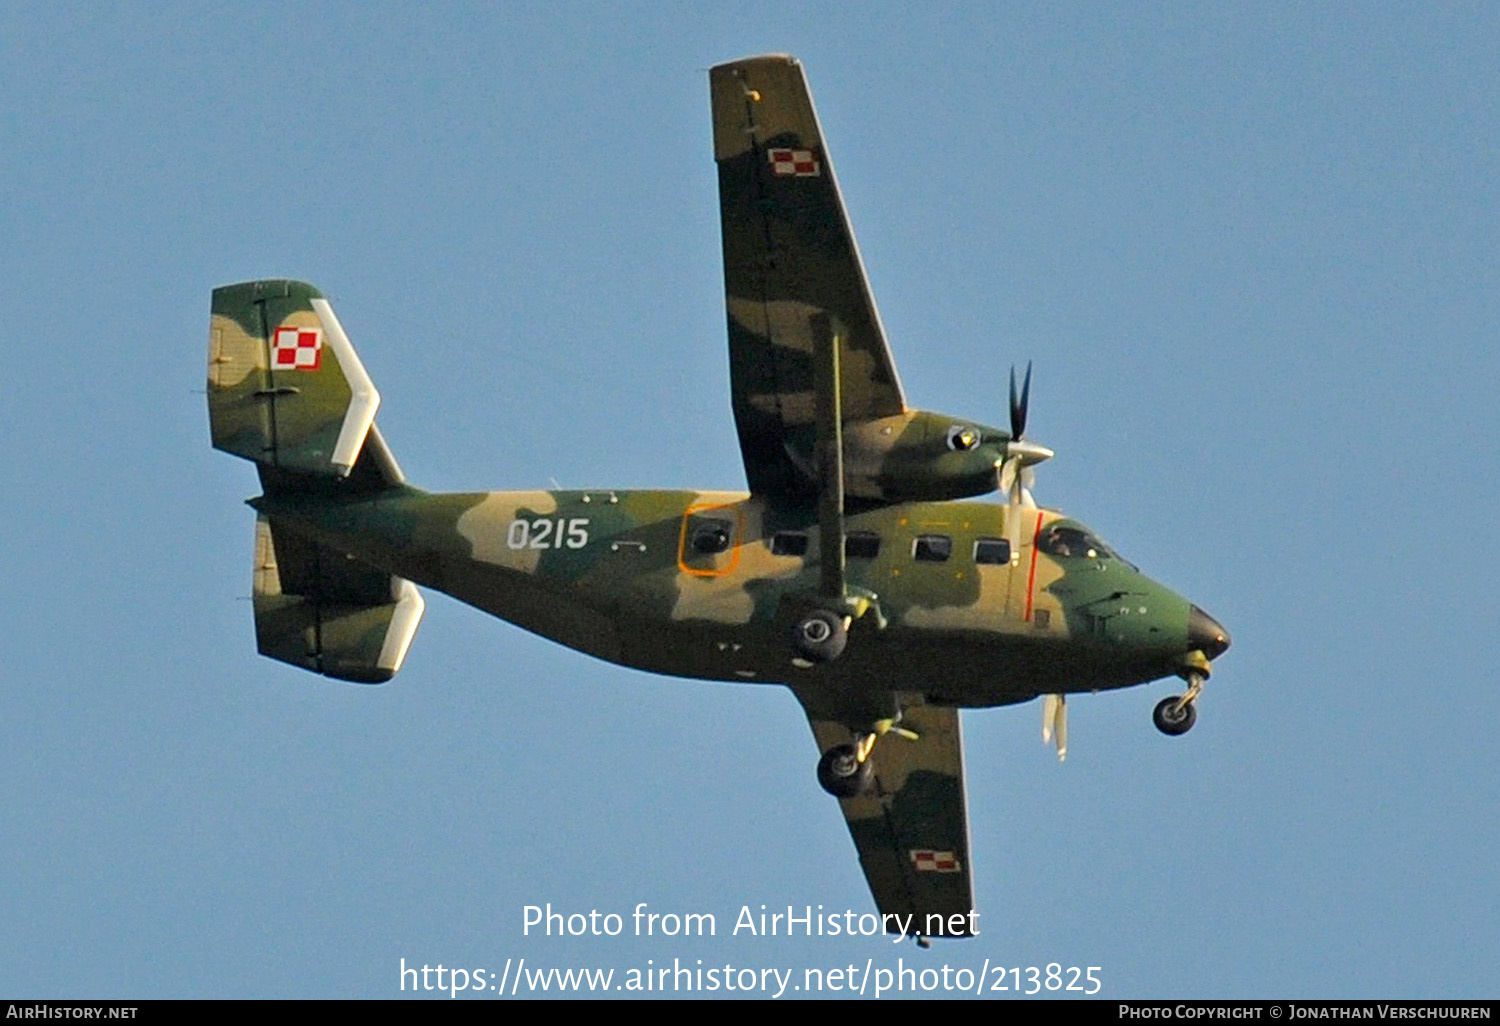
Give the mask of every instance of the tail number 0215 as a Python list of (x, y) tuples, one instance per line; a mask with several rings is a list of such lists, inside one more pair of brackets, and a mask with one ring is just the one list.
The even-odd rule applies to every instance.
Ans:
[(560, 548), (581, 549), (588, 543), (588, 518), (556, 519), (543, 518), (523, 519), (517, 518), (510, 523), (507, 533), (507, 546), (512, 549), (556, 549)]

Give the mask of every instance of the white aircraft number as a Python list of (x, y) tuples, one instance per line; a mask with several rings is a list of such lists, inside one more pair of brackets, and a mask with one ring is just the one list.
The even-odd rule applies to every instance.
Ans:
[(515, 519), (510, 523), (507, 533), (507, 544), (510, 549), (557, 549), (561, 548), (582, 549), (588, 542), (589, 518), (536, 518), (532, 519)]

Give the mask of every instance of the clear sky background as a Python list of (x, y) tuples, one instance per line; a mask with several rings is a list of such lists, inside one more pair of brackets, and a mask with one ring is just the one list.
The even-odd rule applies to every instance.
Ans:
[[(0, 5), (0, 269), (6, 381), (0, 412), (0, 997), (397, 996), (399, 962), (500, 971), (509, 957), (537, 967), (837, 967), (1100, 966), (1104, 997), (1500, 997), (1500, 699), (1495, 665), (1500, 205), (1500, 13), (1493, 4), (907, 5), (91, 4)], [(1150, 726), (1150, 710), (1177, 682), (1075, 699), (1066, 765), (1040, 744), (1040, 703), (963, 714), (980, 938), (921, 950), (885, 939), (731, 937), (740, 907), (873, 911), (842, 816), (813, 780), (817, 747), (785, 690), (659, 678), (600, 664), (434, 594), (402, 675), (378, 689), (335, 683), (255, 656), (250, 604), (253, 468), (209, 449), (203, 387), (210, 288), (255, 277), (298, 276), (326, 290), (385, 399), (378, 421), (411, 480), (430, 489), (744, 486), (730, 412), (707, 67), (766, 50), (803, 59), (908, 395), (915, 404), (1003, 424), (1007, 367), (1036, 360), (1030, 433), (1059, 454), (1039, 471), (1038, 498), (1083, 519), (1148, 573), (1201, 604), (1234, 633), (1187, 736), (1169, 740)], [(715, 913), (713, 939), (522, 937), (524, 905), (560, 911)]]

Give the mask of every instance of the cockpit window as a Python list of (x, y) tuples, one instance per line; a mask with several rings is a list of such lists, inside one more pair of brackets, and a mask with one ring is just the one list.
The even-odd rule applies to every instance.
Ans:
[(1047, 530), (1038, 540), (1038, 548), (1045, 554), (1066, 558), (1080, 558), (1095, 559), (1118, 558), (1096, 535), (1077, 527), (1057, 525)]

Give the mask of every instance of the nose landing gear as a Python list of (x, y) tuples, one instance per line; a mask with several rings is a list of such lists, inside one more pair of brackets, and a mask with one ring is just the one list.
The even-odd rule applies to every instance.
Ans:
[(1153, 711), (1153, 723), (1164, 734), (1176, 736), (1186, 733), (1196, 722), (1196, 703), (1207, 677), (1207, 670), (1193, 667), (1182, 672), (1189, 686), (1185, 695), (1168, 697), (1157, 704)]
[(1153, 722), (1160, 731), (1171, 736), (1181, 735), (1190, 729), (1196, 721), (1196, 706), (1186, 700), (1186, 696), (1171, 696), (1158, 703), (1153, 712)]

